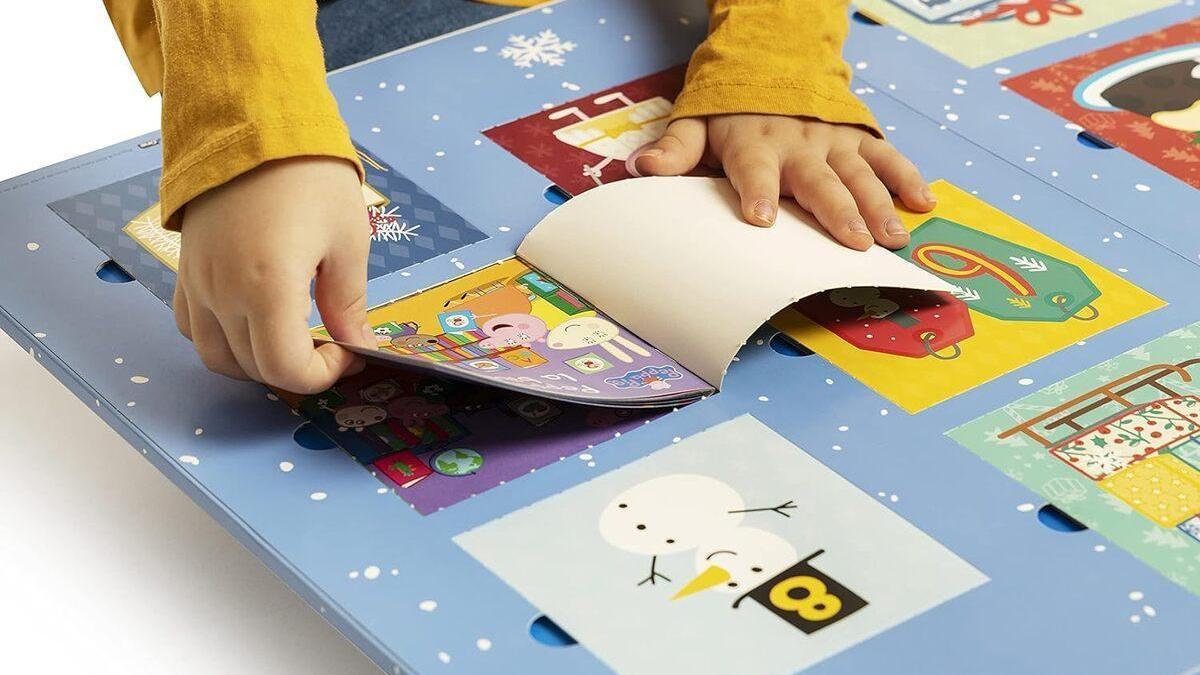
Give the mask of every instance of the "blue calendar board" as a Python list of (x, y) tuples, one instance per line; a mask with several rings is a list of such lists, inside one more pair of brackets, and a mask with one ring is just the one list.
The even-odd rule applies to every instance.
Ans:
[[(989, 248), (976, 269), (989, 280), (945, 301), (976, 333), (960, 345), (965, 359), (986, 345), (1014, 365), (983, 376), (975, 371), (945, 399), (906, 408), (903, 393), (935, 375), (881, 385), (844, 358), (849, 345), (879, 356), (872, 337), (826, 329), (815, 312), (794, 324), (779, 319), (748, 338), (719, 395), (635, 424), (443, 508), (421, 512), (404, 499), (404, 490), (323, 435), (274, 393), (205, 372), (160, 299), (174, 280), (158, 256), (81, 232), (61, 204), (155, 172), (162, 160), (153, 134), (0, 183), (0, 327), (387, 672), (658, 672), (685, 665), (689, 671), (859, 673), (890, 668), (934, 673), (1093, 672), (1191, 672), (1200, 662), (1194, 646), (1200, 539), (1195, 375), (1200, 326), (1194, 188), (1124, 150), (1084, 146), (1066, 119), (998, 84), (1006, 75), (1023, 73), (1195, 17), (1191, 1), (1177, 2), (971, 68), (891, 26), (856, 19), (846, 53), (857, 75), (853, 84), (899, 147), (963, 207), (942, 217), (964, 230), (1020, 232), (1025, 252)], [(388, 258), (369, 283), (369, 303), (378, 305), (509, 257), (525, 233), (555, 206), (545, 194), (555, 181), (527, 153), (486, 132), (583, 100), (584, 112), (564, 128), (615, 110), (654, 112), (663, 92), (639, 89), (636, 82), (684, 63), (705, 32), (703, 3), (626, 0), (566, 0), (516, 14), (335, 72), (329, 80), (354, 138), (441, 218), (453, 213), (460, 240), (420, 256)], [(1034, 351), (1023, 337), (1055, 326), (1009, 326), (977, 305), (992, 286), (1013, 309), (1038, 293), (1039, 268), (1080, 271), (1096, 289), (1098, 316), (1073, 309), (1050, 322), (1085, 335)], [(548, 129), (545, 148), (579, 157), (577, 177), (609, 181), (629, 138), (586, 156), (572, 133)], [(447, 456), (440, 481), (471, 473), (474, 455)], [(126, 266), (135, 281), (95, 273), (111, 259)], [(951, 244), (979, 248), (1003, 245), (972, 233)], [(917, 319), (896, 298), (889, 325)], [(106, 232), (119, 232), (133, 214), (107, 215)], [(935, 369), (940, 359), (890, 354)], [(1054, 308), (1069, 302), (1062, 291), (1045, 296)]]

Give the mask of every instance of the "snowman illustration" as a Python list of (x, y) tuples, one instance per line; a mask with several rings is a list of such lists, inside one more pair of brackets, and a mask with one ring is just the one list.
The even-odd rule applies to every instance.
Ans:
[(324, 399), (317, 403), (322, 408), (333, 413), (339, 431), (344, 432), (352, 429), (357, 432), (361, 432), (365, 428), (381, 422), (386, 419), (388, 415), (386, 410), (376, 405), (357, 405), (345, 406), (335, 409), (330, 408)]
[(601, 185), (602, 172), (613, 161), (625, 162), (633, 151), (648, 143), (658, 140), (665, 130), (673, 107), (670, 101), (659, 95), (636, 103), (620, 91), (595, 98), (592, 102), (597, 105), (606, 105), (615, 101), (622, 103), (622, 107), (591, 117), (575, 106), (552, 112), (548, 116), (551, 121), (573, 117), (578, 120), (568, 126), (554, 130), (554, 136), (560, 141), (603, 158), (597, 165), (584, 164), (582, 173), (593, 180), (596, 185)]
[(550, 331), (546, 338), (548, 345), (551, 349), (564, 350), (595, 346), (601, 347), (614, 357), (625, 363), (632, 363), (634, 359), (619, 347), (623, 347), (643, 357), (651, 356), (647, 350), (620, 334), (619, 328), (612, 322), (600, 317), (576, 317), (563, 322)]
[(753, 527), (739, 527), (712, 533), (707, 541), (696, 548), (695, 563), (696, 575), (672, 596), (672, 601), (707, 590), (729, 594), (740, 594), (755, 587), (796, 563), (800, 559), (797, 550), (783, 538), (773, 533)]
[(717, 532), (738, 528), (747, 513), (770, 511), (789, 518), (787, 511), (796, 508), (791, 500), (774, 507), (747, 508), (741, 494), (725, 483), (712, 477), (696, 474), (668, 474), (639, 483), (618, 494), (600, 513), (599, 531), (608, 544), (625, 551), (651, 557), (649, 574), (636, 585), (656, 584), (658, 580), (670, 582), (670, 578), (657, 571), (657, 557), (695, 549)]

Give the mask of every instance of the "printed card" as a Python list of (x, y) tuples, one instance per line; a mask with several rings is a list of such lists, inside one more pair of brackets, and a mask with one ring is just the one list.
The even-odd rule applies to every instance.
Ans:
[(743, 415), (662, 449), (649, 456), (456, 537), (454, 541), (540, 609), (615, 671), (625, 673), (739, 673), (751, 662), (755, 673), (790, 673), (809, 667), (987, 582), (986, 575), (750, 415)]
[[(582, 297), (515, 257), (369, 310), (368, 319), (377, 337), (377, 356), (445, 377), (470, 380), (557, 399), (635, 406), (649, 401), (688, 402), (712, 391), (712, 387), (661, 352), (590, 306)], [(329, 334), (317, 327), (313, 335), (324, 338)]]
[(867, 288), (840, 289), (806, 298), (773, 318), (771, 324), (912, 414), (1102, 331), (1165, 305), (1161, 300), (944, 180), (932, 184), (939, 206), (927, 215), (898, 210), (912, 236), (909, 245), (895, 253), (955, 285), (954, 293)]
[(952, 430), (947, 435), (1074, 517), (1193, 593), (1200, 595), (1200, 383), (1200, 322), (1172, 332)]
[(667, 126), (675, 99), (682, 87), (685, 66), (676, 67), (610, 88), (487, 130), (485, 135), (570, 194), (577, 194), (599, 185), (630, 177), (625, 164), (632, 152), (660, 137)]
[(653, 418), (650, 413), (620, 409), (586, 407), (426, 376), (421, 374), (372, 366), (359, 374), (344, 379), (327, 391), (306, 397), (276, 392), (423, 516), (526, 475), (533, 470), (598, 445)]
[[(164, 302), (172, 301), (180, 248), (180, 234), (162, 228), (158, 194), (161, 169), (156, 169), (103, 187), (52, 203), (48, 206)], [(414, 183), (356, 145), (366, 176), (362, 191), (371, 227), (371, 246), (368, 261), (368, 278), (376, 278), (488, 237)]]
[(1102, 49), (1010, 78), (1003, 83), (1013, 90), (1107, 141), (1128, 151), (1194, 187), (1200, 188), (1200, 17)]
[(968, 67), (973, 68), (1090, 31), (1115, 22), (1173, 4), (1178, 0), (856, 0), (855, 5), (860, 11), (909, 35)]

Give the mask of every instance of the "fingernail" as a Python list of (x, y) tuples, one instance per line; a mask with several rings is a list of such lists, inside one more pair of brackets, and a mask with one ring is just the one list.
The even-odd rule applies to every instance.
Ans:
[(887, 234), (893, 236), (902, 236), (907, 235), (907, 231), (901, 221), (898, 217), (892, 216), (885, 223), (884, 229)]
[(636, 165), (636, 161), (643, 156), (656, 157), (663, 155), (663, 150), (653, 146), (653, 142), (644, 145), (638, 148), (631, 153), (626, 161), (626, 169), (629, 174), (634, 177), (643, 177)]
[(377, 338), (372, 327), (368, 324), (364, 324), (362, 327), (362, 332), (363, 338), (368, 346), (375, 348), (377, 345)]
[(922, 195), (924, 199), (928, 202), (933, 203), (937, 203), (937, 198), (929, 187), (925, 186), (922, 190)]
[(860, 233), (869, 235), (869, 231), (865, 222), (860, 217), (859, 219), (855, 219), (849, 222), (847, 226), (848, 230), (852, 233), (858, 234)]
[(762, 224), (769, 226), (773, 224), (776, 218), (777, 212), (777, 208), (770, 200), (760, 199), (753, 204), (752, 213)]

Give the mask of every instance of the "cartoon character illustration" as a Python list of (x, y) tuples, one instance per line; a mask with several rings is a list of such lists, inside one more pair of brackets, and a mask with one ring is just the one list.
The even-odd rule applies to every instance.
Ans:
[(388, 405), (387, 411), (390, 416), (408, 427), (417, 427), (432, 418), (448, 414), (451, 409), (444, 403), (430, 401), (420, 396), (411, 395), (394, 399)]
[(513, 313), (500, 315), (485, 322), (482, 327), (482, 331), (489, 336), (480, 341), (479, 345), (483, 347), (497, 350), (521, 347), (530, 347), (533, 342), (540, 341), (547, 333), (547, 327), (544, 321), (532, 315)]
[(881, 289), (873, 287), (853, 287), (842, 289), (836, 289), (828, 293), (828, 299), (835, 306), (846, 308), (863, 307), (863, 317), (881, 319), (901, 310), (900, 305), (893, 300), (882, 297)]
[(600, 346), (615, 358), (626, 363), (630, 363), (634, 360), (617, 345), (622, 346), (643, 357), (647, 357), (651, 354), (644, 348), (619, 334), (619, 328), (610, 321), (599, 317), (576, 317), (563, 322), (550, 331), (546, 339), (550, 348), (560, 350), (572, 349), (595, 346)]
[(557, 140), (603, 158), (597, 165), (584, 164), (582, 173), (600, 186), (603, 170), (613, 161), (625, 162), (634, 150), (661, 137), (669, 120), (674, 105), (664, 97), (655, 96), (637, 103), (618, 91), (593, 99), (595, 105), (606, 105), (615, 101), (622, 103), (622, 107), (591, 117), (575, 106), (552, 112), (547, 116), (553, 121), (573, 117), (578, 121), (552, 132)]
[(359, 391), (359, 397), (364, 401), (371, 404), (383, 404), (396, 397), (400, 394), (400, 390), (398, 386), (390, 380), (384, 380), (365, 387)]
[(439, 351), (443, 348), (436, 336), (422, 334), (418, 334), (402, 335), (391, 338), (390, 342), (392, 346), (402, 350), (415, 353)]
[(669, 474), (639, 483), (617, 495), (602, 511), (599, 521), (600, 534), (612, 546), (631, 553), (651, 556), (650, 575), (638, 582), (639, 587), (648, 582), (653, 585), (659, 580), (672, 581), (656, 570), (658, 557), (695, 549), (715, 531), (731, 530), (741, 523), (746, 513), (768, 511), (790, 518), (787, 511), (797, 507), (790, 501), (775, 507), (747, 509), (740, 494), (726, 483), (711, 477), (697, 474)]
[(1145, 117), (1165, 129), (1200, 135), (1200, 43), (1192, 43), (1143, 54), (1121, 61), (1093, 74), (1079, 83), (1073, 93), (1074, 101), (1083, 108), (1104, 112), (1123, 110)]
[(381, 422), (387, 418), (387, 411), (377, 405), (357, 405), (345, 406), (335, 409), (329, 409), (326, 404), (321, 407), (332, 412), (339, 431), (353, 430), (360, 433), (364, 428), (372, 426)]
[(799, 557), (795, 548), (783, 538), (771, 532), (751, 527), (740, 527), (711, 533), (709, 541), (696, 548), (695, 565), (697, 574), (672, 596), (672, 601), (709, 589), (726, 594), (741, 594), (765, 581), (795, 563)]

